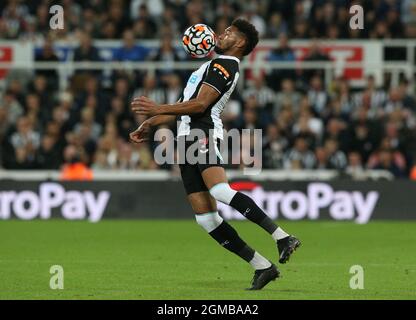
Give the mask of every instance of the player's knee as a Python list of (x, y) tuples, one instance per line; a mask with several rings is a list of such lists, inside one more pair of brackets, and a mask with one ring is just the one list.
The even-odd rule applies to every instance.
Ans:
[(209, 191), (212, 196), (217, 200), (224, 203), (229, 204), (231, 203), (231, 201), (237, 192), (237, 191), (233, 190), (228, 183), (220, 183), (215, 185), (209, 190)]
[(217, 213), (219, 212), (211, 212), (209, 213), (201, 214), (197, 214), (195, 215), (197, 223), (209, 233), (217, 228), (223, 221), (222, 217)]

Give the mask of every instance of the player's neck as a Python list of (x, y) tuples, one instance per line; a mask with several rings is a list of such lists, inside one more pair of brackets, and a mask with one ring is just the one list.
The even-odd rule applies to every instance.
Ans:
[(228, 56), (232, 56), (237, 58), (241, 61), (243, 57), (242, 55), (236, 52), (234, 51), (236, 50), (230, 50), (226, 51), (220, 54), (223, 55)]

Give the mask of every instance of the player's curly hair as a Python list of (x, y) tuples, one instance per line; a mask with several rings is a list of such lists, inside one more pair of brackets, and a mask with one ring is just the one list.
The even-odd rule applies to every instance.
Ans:
[(244, 56), (248, 55), (254, 49), (257, 44), (259, 40), (259, 36), (257, 31), (253, 24), (252, 24), (246, 20), (239, 18), (233, 21), (231, 25), (235, 27), (245, 36), (247, 41), (246, 46), (243, 52)]

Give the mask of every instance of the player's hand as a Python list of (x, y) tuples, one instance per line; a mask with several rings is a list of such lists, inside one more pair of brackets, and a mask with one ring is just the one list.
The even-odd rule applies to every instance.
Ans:
[(135, 143), (141, 143), (149, 140), (149, 134), (151, 126), (149, 120), (146, 120), (134, 131), (129, 134), (131, 141), (133, 141)]
[(132, 111), (139, 115), (144, 115), (152, 117), (158, 114), (158, 106), (155, 102), (148, 98), (143, 96), (140, 97), (136, 98), (135, 97), (131, 105), (131, 107)]

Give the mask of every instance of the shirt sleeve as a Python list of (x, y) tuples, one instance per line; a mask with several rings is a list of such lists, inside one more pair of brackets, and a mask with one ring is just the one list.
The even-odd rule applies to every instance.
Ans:
[(237, 70), (236, 66), (234, 65), (234, 61), (229, 62), (224, 59), (222, 60), (216, 59), (211, 62), (207, 74), (202, 82), (212, 87), (221, 94), (225, 91), (226, 87), (233, 81), (235, 74)]

